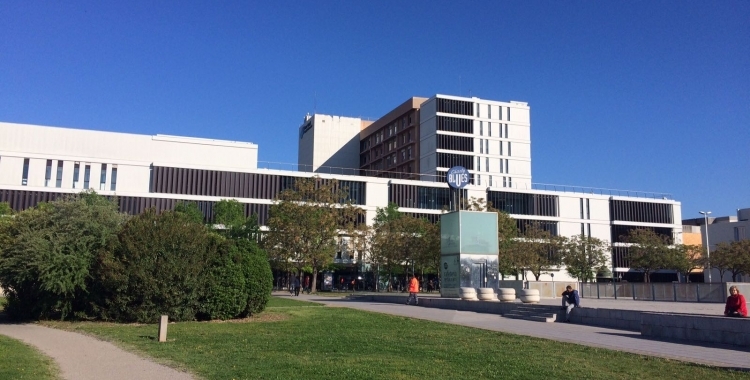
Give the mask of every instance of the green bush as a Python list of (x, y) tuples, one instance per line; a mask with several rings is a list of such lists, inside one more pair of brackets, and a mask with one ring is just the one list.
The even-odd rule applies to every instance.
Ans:
[(206, 287), (199, 314), (199, 319), (224, 319), (241, 318), (262, 311), (270, 298), (272, 283), (272, 276), (269, 264), (264, 252), (258, 248), (255, 243), (244, 240), (227, 240), (219, 248), (206, 277)]
[(201, 301), (198, 319), (227, 319), (236, 318), (241, 315), (245, 308), (249, 289), (248, 282), (242, 267), (244, 259), (243, 254), (232, 240), (225, 240), (219, 247), (206, 273), (204, 295)]
[(7, 313), (13, 317), (24, 319), (69, 318), (75, 315), (86, 316), (96, 309), (100, 301), (98, 292), (91, 290), (96, 288), (96, 259), (116, 244), (116, 233), (127, 216), (118, 212), (116, 204), (92, 192), (84, 192), (58, 201), (41, 204), (37, 207), (18, 213), (13, 219), (5, 218), (0, 225), (0, 281), (7, 296)]
[(247, 304), (242, 316), (247, 316), (262, 312), (265, 308), (270, 298), (273, 285), (273, 277), (267, 255), (255, 242), (246, 240), (237, 240), (236, 243), (240, 251), (245, 252), (243, 255), (244, 260), (243, 267), (247, 281), (249, 286)]
[(152, 208), (126, 222), (119, 235), (119, 247), (111, 258), (103, 261), (102, 280), (107, 291), (107, 318), (120, 321), (155, 322), (161, 314), (169, 315), (171, 321), (194, 320), (205, 283), (205, 275), (220, 245), (222, 239), (203, 225), (195, 222), (187, 214), (169, 211), (158, 215)]

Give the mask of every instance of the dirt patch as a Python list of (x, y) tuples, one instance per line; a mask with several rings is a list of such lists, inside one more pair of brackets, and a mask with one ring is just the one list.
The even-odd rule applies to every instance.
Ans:
[(277, 322), (286, 320), (290, 317), (288, 314), (268, 312), (267, 311), (257, 315), (251, 316), (246, 318), (226, 320), (215, 320), (209, 322), (211, 323), (242, 323), (265, 322)]

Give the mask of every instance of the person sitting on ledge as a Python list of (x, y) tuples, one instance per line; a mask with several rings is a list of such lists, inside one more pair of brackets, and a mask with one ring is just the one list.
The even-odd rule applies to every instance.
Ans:
[(730, 295), (727, 299), (725, 308), (724, 315), (730, 317), (748, 317), (748, 311), (745, 297), (739, 293), (739, 290), (737, 286), (731, 286), (729, 289)]
[(580, 299), (578, 291), (573, 289), (572, 286), (568, 285), (565, 290), (562, 294), (562, 308), (566, 310), (565, 322), (570, 322), (570, 313), (574, 307), (580, 307)]

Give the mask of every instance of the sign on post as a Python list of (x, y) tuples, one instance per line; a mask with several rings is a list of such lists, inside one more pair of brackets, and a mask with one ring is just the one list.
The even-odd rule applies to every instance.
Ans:
[(447, 171), (446, 178), (447, 183), (448, 182), (449, 186), (455, 189), (460, 189), (466, 186), (469, 182), (470, 178), (469, 171), (465, 168), (461, 166), (454, 166)]

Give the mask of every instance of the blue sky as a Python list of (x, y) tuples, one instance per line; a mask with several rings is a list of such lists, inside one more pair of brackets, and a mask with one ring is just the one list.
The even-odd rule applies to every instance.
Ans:
[(532, 173), (534, 182), (669, 193), (683, 203), (683, 218), (698, 217), (698, 210), (712, 210), (714, 215), (735, 215), (735, 209), (750, 206), (750, 2), (746, 1), (543, 1), (521, 2), (487, 1), (468, 2), (446, 1), (348, 1), (262, 2), (104, 1), (46, 2), (5, 1), (0, 3), (0, 121), (149, 134), (170, 134), (257, 142), (261, 161), (296, 163), (298, 128), (306, 112), (377, 118), (412, 96), (430, 96), (437, 93), (529, 102), (532, 111)]

